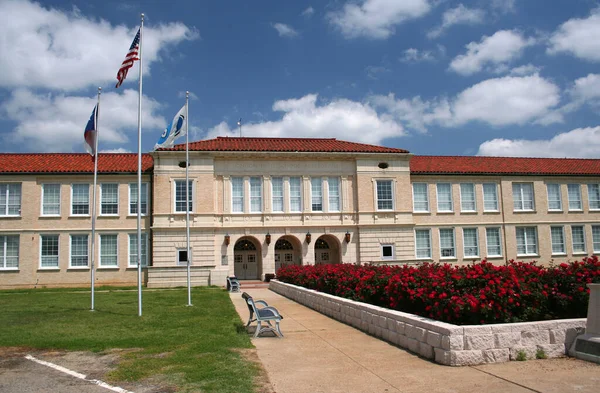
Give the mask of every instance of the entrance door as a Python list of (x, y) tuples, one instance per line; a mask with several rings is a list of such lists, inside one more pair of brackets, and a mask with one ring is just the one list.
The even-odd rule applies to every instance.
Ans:
[(234, 271), (235, 275), (239, 280), (243, 280), (258, 279), (257, 254), (254, 252), (241, 252), (235, 254), (234, 259)]
[(329, 250), (323, 251), (325, 250), (316, 250), (315, 255), (315, 264), (326, 264), (330, 263), (330, 252)]

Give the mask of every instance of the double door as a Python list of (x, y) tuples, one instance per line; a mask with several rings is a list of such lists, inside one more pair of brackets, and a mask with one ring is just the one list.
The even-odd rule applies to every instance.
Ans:
[(330, 250), (315, 250), (315, 263), (316, 265), (323, 264), (329, 264), (330, 262)]
[(234, 254), (234, 272), (236, 277), (240, 280), (245, 280), (258, 279), (257, 254), (256, 252), (239, 252)]
[(274, 256), (275, 258), (275, 273), (280, 268), (288, 265), (293, 264), (293, 252), (276, 252)]

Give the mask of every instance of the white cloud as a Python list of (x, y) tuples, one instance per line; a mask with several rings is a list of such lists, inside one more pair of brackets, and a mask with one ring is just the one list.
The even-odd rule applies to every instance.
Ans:
[(414, 48), (409, 48), (404, 51), (402, 56), (399, 60), (406, 63), (416, 63), (426, 61), (433, 61), (434, 57), (431, 51), (420, 51)]
[(493, 156), (541, 157), (563, 157), (586, 158), (600, 158), (600, 127), (579, 128), (568, 132), (559, 134), (549, 140), (499, 139), (495, 139), (482, 143), (479, 148), (478, 155)]
[(516, 0), (492, 0), (490, 4), (492, 9), (497, 11), (501, 13), (510, 13), (515, 12), (515, 4)]
[(384, 39), (395, 33), (395, 26), (400, 24), (410, 19), (416, 19), (428, 13), (431, 8), (429, 0), (362, 0), (358, 2), (354, 1), (345, 3), (342, 9), (327, 13), (327, 17), (330, 23), (340, 30), (343, 35), (347, 38), (365, 37), (376, 39)]
[(391, 69), (385, 66), (367, 66), (365, 69), (368, 78), (374, 80), (378, 80), (381, 75), (383, 74), (387, 74), (391, 72)]
[[(16, 89), (0, 107), (0, 113), (10, 120), (17, 122), (16, 128), (10, 133), (3, 134), (5, 144), (21, 144), (26, 151), (83, 151), (83, 130), (97, 101), (95, 97), (68, 96), (49, 94), (37, 94), (27, 89)], [(126, 143), (130, 136), (135, 140), (137, 136), (137, 116), (138, 94), (137, 90), (127, 89), (119, 93), (114, 92), (102, 93), (99, 120), (99, 143), (100, 149), (112, 148), (116, 144)], [(154, 100), (144, 96), (142, 102), (144, 110), (142, 120), (143, 130), (153, 132), (165, 126), (165, 119), (155, 113), (161, 106)]]
[(535, 40), (524, 38), (520, 32), (512, 30), (502, 30), (497, 32), (490, 36), (484, 36), (479, 43), (473, 42), (466, 45), (467, 53), (459, 56), (452, 60), (449, 68), (458, 73), (464, 75), (469, 75), (481, 71), (486, 65), (495, 68), (502, 66), (506, 67), (507, 63), (520, 57), (525, 47), (534, 44)]
[(314, 13), (315, 12), (313, 7), (311, 6), (310, 6), (304, 10), (301, 14), (302, 16), (307, 17), (307, 18), (312, 16)]
[[(189, 92), (189, 99), (192, 100), (198, 100), (198, 96), (194, 93), (193, 92)], [(186, 92), (184, 91), (179, 91), (177, 95), (180, 98), (185, 98), (186, 96)]]
[(583, 101), (599, 99), (600, 97), (600, 74), (590, 74), (585, 77), (580, 78), (575, 81), (573, 86), (569, 91), (572, 97), (577, 100), (585, 100)]
[[(76, 11), (69, 13), (43, 7), (39, 4), (26, 1), (5, 0), (0, 2), (0, 53), (4, 53), (0, 58), (0, 86), (12, 88), (17, 87), (40, 87), (67, 91), (116, 82), (116, 73), (136, 33), (136, 29), (129, 29), (123, 26), (112, 26), (107, 21), (88, 19)], [(171, 23), (166, 25), (150, 26), (144, 30), (143, 52), (145, 72), (149, 71), (151, 64), (160, 58), (159, 51), (166, 46), (197, 37), (197, 33), (181, 23)], [(137, 72), (131, 70), (126, 83), (137, 79)]]
[(547, 52), (551, 54), (564, 53), (570, 54), (582, 59), (595, 62), (600, 61), (600, 7), (591, 12), (590, 16), (585, 19), (573, 18), (564, 23), (551, 35)]
[[(350, 140), (365, 143), (380, 144), (384, 138), (404, 136), (404, 132), (402, 126), (388, 116), (378, 114), (370, 105), (345, 99), (337, 99), (321, 105), (317, 105), (317, 94), (309, 94), (301, 98), (276, 101), (273, 105), (273, 111), (283, 112), (281, 120), (243, 124), (243, 135), (255, 137), (333, 137), (345, 140)], [(223, 122), (209, 130), (207, 138), (212, 138), (218, 136), (237, 136), (239, 131), (235, 126), (232, 130), (227, 123)]]
[(436, 124), (448, 124), (454, 120), (449, 101), (445, 98), (429, 101), (424, 101), (418, 96), (411, 99), (397, 99), (393, 93), (386, 96), (379, 95), (369, 97), (369, 101), (374, 107), (382, 109), (398, 121), (410, 128), (422, 132), (427, 132), (427, 125)]
[(462, 3), (455, 7), (444, 12), (441, 25), (432, 30), (427, 34), (428, 38), (435, 38), (441, 35), (449, 28), (454, 25), (463, 24), (471, 25), (484, 23), (485, 12), (484, 10), (465, 7)]
[(281, 23), (274, 23), (272, 26), (278, 33), (280, 37), (284, 37), (291, 38), (298, 36), (298, 32), (291, 27), (291, 26)]
[(112, 149), (100, 150), (100, 153), (132, 153), (132, 151), (124, 148), (115, 148), (117, 149)]
[(515, 76), (522, 76), (535, 74), (540, 72), (541, 71), (541, 67), (534, 66), (533, 64), (527, 64), (525, 65), (519, 66), (511, 69), (509, 72), (510, 75)]

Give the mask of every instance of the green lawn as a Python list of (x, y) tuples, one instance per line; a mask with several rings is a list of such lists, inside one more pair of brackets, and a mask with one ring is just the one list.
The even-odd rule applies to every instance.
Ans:
[(193, 307), (187, 307), (187, 289), (152, 291), (143, 291), (143, 317), (138, 317), (137, 291), (97, 291), (95, 301), (96, 311), (90, 312), (90, 293), (43, 289), (20, 291), (0, 291), (0, 346), (22, 346), (44, 349), (58, 349), (99, 352), (115, 348), (140, 350), (127, 352), (118, 368), (108, 376), (110, 381), (136, 381), (155, 375), (164, 375), (165, 380), (177, 386), (179, 391), (226, 392), (252, 392), (256, 390), (256, 380), (259, 370), (257, 365), (244, 359), (239, 350), (253, 347), (233, 306), (226, 291), (215, 288), (194, 288), (192, 292)]

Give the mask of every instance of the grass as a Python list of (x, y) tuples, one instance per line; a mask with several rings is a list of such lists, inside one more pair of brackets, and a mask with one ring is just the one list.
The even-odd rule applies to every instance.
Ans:
[(44, 349), (57, 349), (100, 352), (112, 349), (136, 349), (126, 353), (116, 369), (108, 376), (110, 381), (139, 381), (147, 377), (159, 375), (178, 387), (178, 391), (229, 392), (254, 392), (256, 387), (254, 383), (259, 372), (258, 365), (243, 358), (239, 351), (253, 347), (233, 306), (226, 291), (214, 288), (194, 288), (192, 292), (193, 307), (187, 307), (187, 289), (152, 291), (143, 291), (143, 317), (138, 317), (137, 291), (97, 291), (95, 298), (95, 312), (90, 311), (90, 294), (85, 292), (45, 289), (41, 289), (13, 292), (0, 291), (0, 346), (14, 346)]

